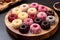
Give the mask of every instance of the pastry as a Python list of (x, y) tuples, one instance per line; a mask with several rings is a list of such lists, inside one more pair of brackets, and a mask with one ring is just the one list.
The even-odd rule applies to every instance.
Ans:
[(27, 11), (28, 14), (37, 14), (37, 9), (35, 8), (29, 8)]
[(41, 24), (41, 28), (44, 30), (46, 30), (50, 29), (50, 22), (46, 21), (43, 21)]
[(8, 16), (8, 20), (11, 22), (15, 19), (17, 19), (19, 17), (15, 14), (11, 14)]
[[(29, 6), (28, 8), (26, 7), (27, 9), (23, 8), (24, 9), (24, 11), (21, 10), (21, 12), (18, 13), (17, 15), (11, 12), (12, 10), (14, 11), (13, 9), (15, 8), (12, 9), (7, 13), (7, 15), (5, 16), (5, 24), (6, 24), (7, 32), (12, 35), (15, 38), (20, 40), (43, 40), (51, 36), (57, 31), (58, 27), (59, 18), (57, 14), (55, 11), (52, 11), (52, 9), (46, 6), (37, 3), (37, 4), (34, 3), (32, 4), (32, 3), (31, 4), (26, 4)], [(19, 8), (18, 11), (19, 11), (20, 7), (22, 5), (23, 6), (23, 4), (21, 4), (21, 5), (17, 6)], [(33, 7), (33, 4), (36, 5), (36, 7), (35, 6)], [(31, 10), (33, 10), (32, 12)], [(11, 16), (13, 14), (13, 16)], [(51, 25), (52, 23), (53, 25)], [(32, 5), (32, 8), (31, 5)], [(41, 7), (43, 7), (41, 8)], [(38, 8), (40, 8), (38, 9)], [(38, 5), (37, 4), (38, 4)], [(25, 5), (26, 6), (26, 5)], [(37, 7), (38, 6), (38, 7)], [(16, 7), (15, 7), (16, 8)], [(42, 9), (43, 8), (43, 9)], [(16, 13), (16, 12), (15, 12)]]
[(37, 14), (37, 18), (40, 18), (41, 20), (45, 20), (47, 16), (48, 15), (44, 12), (40, 12)]
[(26, 18), (25, 20), (24, 18), (24, 24), (30, 26), (33, 22), (34, 21), (30, 18)]
[(24, 24), (19, 27), (19, 31), (24, 34), (28, 33), (29, 32), (29, 28)]
[(30, 24), (30, 31), (35, 34), (37, 34), (41, 32), (41, 28), (39, 24), (35, 23), (34, 22), (31, 26)]
[(20, 7), (23, 12), (28, 10), (29, 6), (28, 4), (23, 4), (21, 5), (20, 6)]
[(54, 24), (55, 22), (55, 17), (53, 16), (47, 16), (46, 21), (51, 22), (49, 23)]
[(14, 8), (12, 10), (12, 14), (16, 14), (17, 15), (21, 12), (22, 12), (21, 8), (20, 10), (19, 7)]
[(22, 24), (22, 20), (18, 19), (16, 19), (12, 21), (12, 25), (14, 25), (12, 27), (16, 29), (20, 27), (19, 26), (23, 25)]
[(25, 12), (21, 12), (18, 14), (18, 18), (23, 20), (27, 18), (28, 18), (28, 14)]
[(0, 0), (0, 11), (2, 11), (9, 7), (10, 5), (17, 4), (15, 3), (22, 1), (20, 0)]
[(35, 18), (34, 20), (34, 24), (35, 23), (41, 24), (42, 20), (39, 18)]
[(48, 10), (47, 9), (46, 6), (42, 5), (39, 5), (38, 8), (39, 13), (40, 11), (44, 12)]
[(33, 2), (35, 3), (31, 3), (30, 6), (30, 7), (35, 8), (37, 9), (39, 5), (40, 4)]

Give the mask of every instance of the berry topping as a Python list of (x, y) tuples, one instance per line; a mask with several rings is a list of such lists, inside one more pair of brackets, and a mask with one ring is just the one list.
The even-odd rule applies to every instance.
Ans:
[(36, 15), (34, 14), (29, 14), (29, 16), (27, 17), (34, 19), (36, 18)]
[(10, 14), (8, 17), (9, 22), (12, 22), (13, 20), (18, 18), (19, 17), (15, 14)]

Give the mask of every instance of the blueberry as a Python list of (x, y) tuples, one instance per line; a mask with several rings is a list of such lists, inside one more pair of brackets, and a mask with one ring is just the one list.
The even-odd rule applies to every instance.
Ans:
[(50, 29), (50, 22), (46, 21), (43, 21), (41, 24), (41, 28), (44, 30), (46, 30)]
[(27, 26), (23, 24), (23, 26), (22, 24), (19, 28), (19, 31), (24, 34), (28, 33), (29, 29), (28, 26)]

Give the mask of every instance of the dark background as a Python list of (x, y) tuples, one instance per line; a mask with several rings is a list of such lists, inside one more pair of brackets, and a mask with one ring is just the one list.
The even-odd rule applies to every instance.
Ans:
[[(54, 9), (53, 6), (54, 3), (60, 1), (60, 0), (23, 0), (23, 1), (16, 4), (12, 6), (8, 6), (10, 7), (5, 10), (1, 12), (0, 13), (0, 40), (15, 40), (7, 33), (6, 28), (4, 21), (4, 18), (6, 14), (8, 11), (9, 10), (14, 7), (23, 3), (26, 3), (37, 2), (41, 4), (42, 4)], [(45, 40), (60, 40), (60, 25), (58, 25), (58, 29), (56, 33), (54, 35), (47, 39)], [(60, 18), (60, 12), (55, 10), (57, 13)]]

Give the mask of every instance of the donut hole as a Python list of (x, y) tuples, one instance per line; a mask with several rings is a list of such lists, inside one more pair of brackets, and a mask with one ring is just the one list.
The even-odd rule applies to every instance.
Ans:
[(48, 23), (46, 22), (42, 23), (46, 25)]
[(33, 25), (33, 27), (37, 27), (37, 25)]
[(40, 21), (40, 19), (36, 19), (36, 21)]
[(52, 19), (52, 17), (48, 18), (51, 19)]
[(46, 7), (41, 7), (43, 9)]
[(30, 11), (35, 11), (33, 9)]
[(14, 10), (17, 11), (18, 11), (18, 9)]
[(23, 17), (25, 14), (22, 14)]
[(24, 25), (22, 25), (21, 28), (24, 29), (27, 27)]
[(23, 7), (26, 7), (26, 5), (23, 5)]
[(50, 13), (52, 13), (52, 11), (47, 11)]
[(36, 6), (36, 4), (33, 4), (33, 6)]
[(43, 15), (42, 13), (41, 15)]
[(18, 23), (18, 21), (15, 22)]
[(27, 20), (27, 22), (30, 22), (30, 20)]

